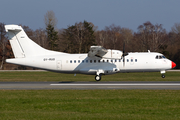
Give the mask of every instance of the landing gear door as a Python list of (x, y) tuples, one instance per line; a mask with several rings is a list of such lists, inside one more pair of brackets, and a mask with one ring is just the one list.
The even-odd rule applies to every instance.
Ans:
[(63, 61), (59, 60), (57, 62), (57, 69), (60, 70), (62, 69), (62, 62)]

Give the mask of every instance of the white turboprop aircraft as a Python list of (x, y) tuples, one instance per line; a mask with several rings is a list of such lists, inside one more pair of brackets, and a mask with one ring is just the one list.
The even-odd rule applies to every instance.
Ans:
[(8, 32), (10, 42), (15, 58), (11, 59), (6, 59), (6, 62), (9, 63), (26, 66), (42, 69), (55, 72), (66, 73), (73, 73), (90, 74), (95, 75), (95, 80), (100, 82), (102, 75), (112, 74), (122, 72), (155, 72), (160, 71), (163, 79), (165, 76), (164, 74), (166, 70), (176, 67), (175, 63), (166, 58), (162, 54), (148, 51), (148, 52), (125, 53), (121, 51), (117, 50), (106, 49), (100, 46), (91, 46), (89, 53), (85, 54), (71, 54), (60, 52), (53, 51), (45, 49), (40, 46), (34, 42), (30, 39), (28, 37), (24, 31), (21, 26), (15, 25), (5, 25), (6, 32)]

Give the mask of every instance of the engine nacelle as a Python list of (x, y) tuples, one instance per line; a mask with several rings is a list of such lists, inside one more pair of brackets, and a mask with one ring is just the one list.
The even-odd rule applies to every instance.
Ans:
[(120, 59), (121, 59), (121, 58), (123, 54), (123, 52), (119, 50), (114, 50), (108, 49), (108, 52), (102, 57), (107, 58)]

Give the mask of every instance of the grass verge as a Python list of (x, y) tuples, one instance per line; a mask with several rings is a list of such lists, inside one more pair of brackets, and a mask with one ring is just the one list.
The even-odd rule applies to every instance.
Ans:
[(58, 120), (61, 119), (67, 120), (68, 119), (78, 119), (76, 120), (93, 119), (97, 120), (101, 119), (108, 120), (116, 119), (131, 120), (129, 119), (138, 120), (144, 119), (149, 120), (180, 120), (180, 90), (0, 90), (0, 119), (16, 119), (20, 120), (33, 119), (43, 120), (48, 119)]
[[(36, 81), (95, 81), (94, 77), (95, 77), (94, 75), (90, 75), (78, 74), (75, 76), (72, 74), (66, 74), (50, 72), (0, 72), (0, 82), (17, 82)], [(166, 74), (166, 78), (162, 79), (160, 73), (158, 72), (146, 72), (142, 73), (121, 73), (110, 75), (106, 75), (102, 76), (102, 81), (180, 81), (180, 72), (167, 72)]]
[[(94, 77), (96, 76), (94, 75), (90, 75), (78, 74), (75, 76), (72, 74), (66, 74), (50, 72), (0, 72), (0, 82), (10, 82), (33, 81), (95, 81)], [(106, 75), (102, 76), (102, 81), (180, 81), (180, 72), (167, 72), (166, 74), (166, 78), (162, 79), (160, 73), (158, 72), (146, 72), (142, 73), (121, 73), (110, 75)]]

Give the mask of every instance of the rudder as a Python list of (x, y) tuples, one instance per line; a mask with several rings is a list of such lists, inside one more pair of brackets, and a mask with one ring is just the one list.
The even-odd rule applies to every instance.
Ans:
[(15, 25), (5, 25), (6, 32), (8, 32), (8, 36), (10, 41), (10, 43), (12, 47), (13, 52), (15, 56), (15, 58), (19, 58), (30, 57), (35, 56), (47, 54), (46, 53), (47, 50), (43, 48), (37, 44), (28, 37), (24, 31), (21, 26)]
[(66, 53), (52, 51), (50, 50), (45, 49), (40, 46), (29, 38), (24, 31), (21, 26), (15, 25), (5, 25), (6, 32), (8, 32), (8, 35), (11, 46), (12, 47), (15, 58), (21, 58), (37, 56), (47, 55), (60, 54), (64, 54)]

